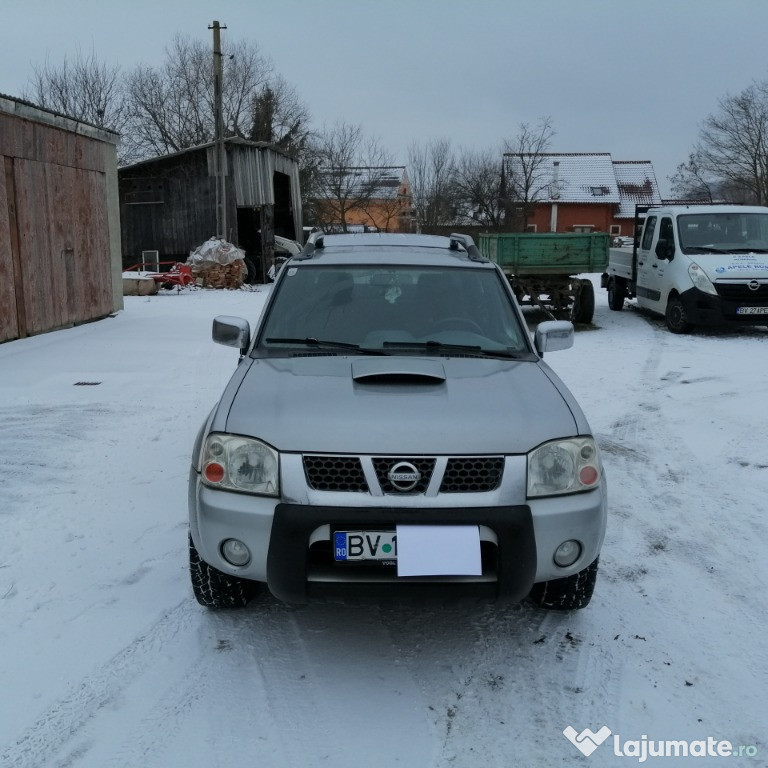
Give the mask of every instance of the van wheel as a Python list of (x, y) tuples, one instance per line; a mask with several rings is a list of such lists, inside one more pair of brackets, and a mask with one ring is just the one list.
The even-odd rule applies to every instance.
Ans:
[(665, 314), (666, 325), (672, 333), (683, 334), (690, 332), (693, 326), (687, 319), (686, 312), (681, 300), (678, 296), (673, 296), (669, 298)]
[(614, 311), (621, 311), (623, 308), (626, 295), (626, 286), (624, 282), (621, 278), (610, 278), (607, 287), (609, 308)]
[(574, 610), (586, 607), (591, 600), (596, 582), (599, 558), (581, 571), (568, 577), (535, 584), (531, 590), (528, 599), (540, 608), (555, 610)]
[(245, 607), (256, 595), (259, 591), (260, 585), (256, 582), (231, 576), (216, 569), (201, 559), (190, 536), (189, 541), (189, 558), (190, 576), (194, 595), (198, 603), (205, 607), (215, 609), (232, 609)]

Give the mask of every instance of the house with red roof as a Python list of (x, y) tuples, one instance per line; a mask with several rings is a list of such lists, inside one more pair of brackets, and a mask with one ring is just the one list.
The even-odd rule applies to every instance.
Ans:
[(510, 202), (510, 217), (519, 219), (520, 229), (536, 232), (607, 232), (614, 236), (634, 236), (635, 205), (662, 203), (652, 164), (648, 161), (614, 161), (609, 153), (561, 153), (525, 154), (505, 153), (503, 160), (504, 181)]

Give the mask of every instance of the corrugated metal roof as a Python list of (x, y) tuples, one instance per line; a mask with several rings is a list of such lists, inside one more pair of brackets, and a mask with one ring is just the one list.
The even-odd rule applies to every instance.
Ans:
[(634, 218), (636, 205), (661, 204), (661, 197), (652, 164), (648, 161), (614, 161), (613, 166), (621, 198), (620, 206), (616, 218)]

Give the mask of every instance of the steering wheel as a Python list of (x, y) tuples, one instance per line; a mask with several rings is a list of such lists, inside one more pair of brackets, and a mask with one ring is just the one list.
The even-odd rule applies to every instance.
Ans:
[(452, 316), (437, 320), (434, 324), (437, 328), (445, 326), (457, 329), (464, 328), (475, 331), (481, 335), (484, 335), (483, 329), (473, 320), (466, 317)]

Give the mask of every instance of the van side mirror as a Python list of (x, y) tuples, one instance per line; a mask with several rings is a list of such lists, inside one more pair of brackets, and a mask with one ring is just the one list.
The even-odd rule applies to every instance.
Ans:
[(656, 244), (655, 253), (657, 258), (661, 260), (673, 260), (675, 253), (675, 249), (674, 242), (671, 242), (661, 237)]

